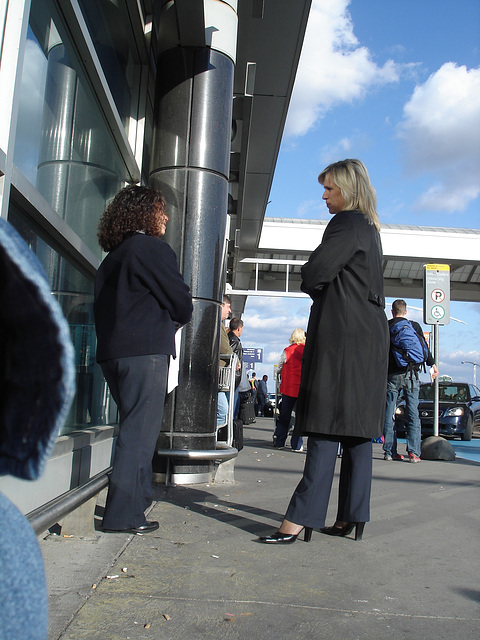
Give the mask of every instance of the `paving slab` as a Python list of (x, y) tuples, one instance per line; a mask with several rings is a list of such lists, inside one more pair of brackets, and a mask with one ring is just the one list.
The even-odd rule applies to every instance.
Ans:
[[(142, 639), (183, 640), (223, 639), (262, 640), (321, 638), (336, 640), (407, 638), (414, 640), (435, 640), (480, 637), (480, 589), (478, 585), (478, 553), (480, 465), (469, 461), (384, 462), (381, 444), (374, 444), (372, 507), (372, 521), (365, 526), (364, 540), (328, 537), (314, 530), (310, 544), (300, 539), (288, 546), (260, 545), (255, 538), (277, 528), (304, 467), (305, 454), (271, 448), (273, 420), (257, 418), (257, 423), (245, 428), (245, 447), (235, 463), (235, 484), (207, 484), (187, 486), (156, 486), (155, 501), (148, 518), (159, 520), (160, 528), (150, 535), (98, 534), (90, 539), (42, 539), (50, 596), (50, 640)], [(329, 525), (335, 520), (338, 478), (337, 467), (328, 514)]]

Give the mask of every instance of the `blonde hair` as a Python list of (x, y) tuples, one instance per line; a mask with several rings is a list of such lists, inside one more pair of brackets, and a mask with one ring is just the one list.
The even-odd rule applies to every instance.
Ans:
[(370, 223), (376, 227), (377, 231), (380, 231), (380, 224), (376, 208), (377, 201), (375, 190), (370, 181), (368, 172), (364, 164), (360, 160), (354, 159), (348, 159), (331, 164), (322, 171), (318, 177), (319, 183), (323, 185), (327, 174), (330, 175), (334, 183), (338, 186), (345, 201), (345, 210), (358, 210), (366, 216)]
[(306, 334), (304, 330), (300, 328), (296, 328), (292, 333), (289, 339), (290, 344), (304, 344), (306, 339)]

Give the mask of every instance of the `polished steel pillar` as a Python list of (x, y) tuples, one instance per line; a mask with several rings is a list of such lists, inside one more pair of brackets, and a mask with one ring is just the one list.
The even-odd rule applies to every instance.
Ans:
[[(183, 329), (178, 388), (168, 397), (161, 435), (158, 444), (159, 449), (200, 451), (215, 449), (216, 416), (218, 385), (220, 306), (225, 284), (225, 257), (229, 162), (232, 114), (234, 62), (236, 43), (236, 2), (219, 2), (204, 0), (203, 11), (190, 14), (185, 3), (158, 2), (156, 24), (159, 44), (154, 115), (154, 130), (149, 185), (159, 187), (165, 196), (170, 217), (166, 239), (176, 251), (182, 272), (191, 289), (194, 307), (193, 320)], [(157, 479), (168, 473), (169, 479), (178, 484), (211, 481), (213, 461), (163, 456), (153, 460)], [(179, 39), (162, 40), (162, 33), (179, 34)], [(176, 28), (162, 29), (162, 25), (173, 21), (177, 22)]]

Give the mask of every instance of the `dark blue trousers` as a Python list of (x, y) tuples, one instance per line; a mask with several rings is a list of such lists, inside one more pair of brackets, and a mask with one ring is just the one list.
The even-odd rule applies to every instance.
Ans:
[[(292, 413), (296, 406), (297, 398), (282, 394), (281, 407), (274, 434), (275, 438), (275, 447), (281, 447), (285, 446), (286, 441), (288, 434)], [(291, 440), (291, 445), (292, 449), (299, 449), (303, 444), (303, 440), (301, 436), (292, 435)]]
[(370, 439), (350, 437), (309, 436), (304, 474), (291, 499), (285, 518), (292, 522), (317, 529), (324, 527), (337, 458), (338, 444), (342, 444), (342, 456), (339, 485), (337, 520), (344, 522), (368, 522), (370, 518), (370, 501), (372, 470), (372, 444)]
[(115, 446), (113, 468), (109, 481), (109, 486), (103, 521), (103, 528), (117, 530), (140, 527), (146, 520), (144, 511), (151, 504), (153, 495), (152, 478), (152, 460), (161, 427), (165, 400), (168, 371), (169, 356), (162, 354), (121, 358), (110, 360), (101, 364), (102, 370), (119, 411), (119, 434)]

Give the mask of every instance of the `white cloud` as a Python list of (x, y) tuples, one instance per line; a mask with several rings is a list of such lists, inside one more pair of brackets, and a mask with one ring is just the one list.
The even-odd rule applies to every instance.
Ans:
[(424, 210), (454, 212), (464, 210), (480, 193), (480, 68), (471, 69), (448, 62), (428, 78), (425, 83), (417, 86), (404, 108), (404, 118), (399, 127), (399, 136), (403, 142), (405, 172), (408, 176), (426, 174), (434, 177), (435, 183), (416, 201), (416, 207)]
[(336, 104), (362, 99), (372, 87), (394, 82), (398, 82), (403, 65), (399, 65), (389, 59), (381, 68), (372, 60), (369, 49), (360, 45), (354, 33), (352, 20), (347, 9), (351, 0), (313, 0), (303, 46), (285, 130), (287, 136), (303, 135)]
[(295, 212), (295, 217), (302, 219), (306, 218), (309, 219), (315, 214), (317, 218), (320, 213), (324, 212), (325, 206), (323, 202), (318, 200), (314, 200), (310, 199), (302, 202), (299, 204)]
[(266, 297), (249, 297), (242, 318), (245, 324), (241, 339), (243, 346), (251, 348), (263, 348), (263, 368), (259, 365), (255, 367), (257, 371), (271, 375), (271, 366), (277, 363), (283, 350), (289, 343), (289, 338), (293, 330), (298, 327), (306, 329), (311, 304), (311, 300), (307, 298), (299, 298), (291, 299), (280, 297), (276, 298)]
[(352, 149), (355, 149), (357, 156), (360, 155), (360, 151), (367, 149), (371, 146), (371, 140), (363, 131), (356, 131), (349, 137), (344, 137), (337, 141), (322, 147), (320, 151), (320, 157), (321, 163), (325, 166), (335, 161), (340, 157), (350, 157)]

